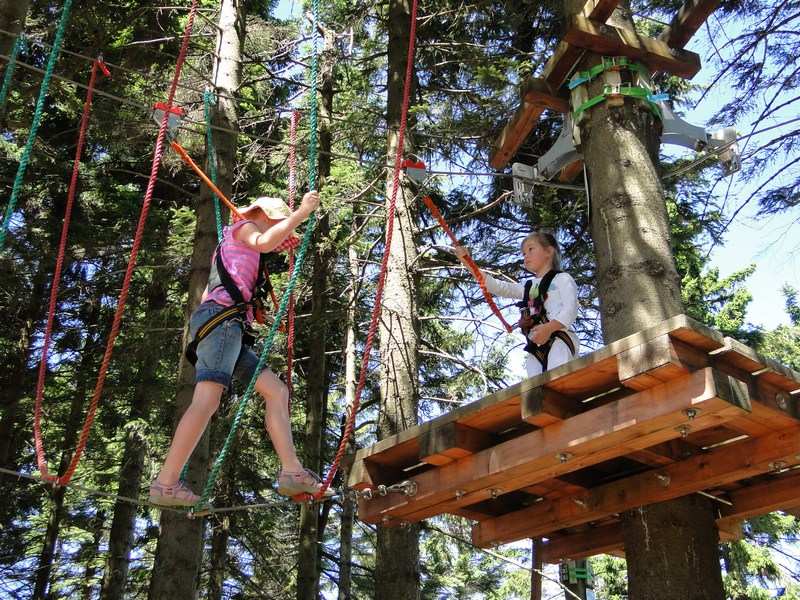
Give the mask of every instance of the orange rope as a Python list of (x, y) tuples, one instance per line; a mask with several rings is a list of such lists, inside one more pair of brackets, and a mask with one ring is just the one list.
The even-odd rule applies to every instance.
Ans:
[[(478, 283), (489, 306), (493, 312), (502, 323), (506, 331), (510, 333), (513, 329), (511, 325), (505, 320), (487, 288), (484, 276), (471, 256), (467, 255), (464, 259), (470, 271)], [(451, 240), (454, 246), (460, 246), (461, 244), (454, 234), (452, 230), (446, 222), (438, 208), (433, 202), (429, 195), (421, 198), (431, 213)]]
[(173, 140), (169, 143), (172, 148), (182, 159), (189, 167), (193, 169), (200, 178), (210, 189), (228, 208), (234, 216), (235, 220), (242, 220), (243, 218), (237, 208), (200, 168), (193, 160), (182, 146), (178, 142)]

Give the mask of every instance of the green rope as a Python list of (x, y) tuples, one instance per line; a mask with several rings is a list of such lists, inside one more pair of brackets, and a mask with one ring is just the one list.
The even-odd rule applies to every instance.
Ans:
[(9, 226), (22, 186), (25, 173), (39, 126), (52, 74), (59, 55), (71, 8), (72, 0), (65, 0), (62, 10), (62, 13), (48, 60), (34, 113), (30, 131), (26, 145), (22, 155), (14, 182), (12, 191), (0, 230), (0, 251), (2, 251)]
[[(303, 238), (296, 256), (295, 266), (282, 297), (266, 339), (253, 375), (237, 406), (230, 430), (219, 454), (213, 464), (206, 483), (196, 507), (200, 510), (207, 505), (222, 466), (231, 447), (258, 377), (263, 369), (280, 325), (285, 315), (308, 249), (316, 222), (316, 217), (313, 213), (308, 220)], [(309, 184), (311, 190), (316, 189), (317, 169), (317, 84), (318, 62), (318, 41), (317, 22), (319, 10), (318, 0), (312, 0), (313, 21), (312, 28), (314, 37), (310, 72), (311, 88), (309, 97), (310, 119), (310, 136), (308, 156)]]
[[(206, 132), (208, 167), (211, 180), (216, 186), (218, 177), (217, 168), (217, 157), (212, 135), (211, 108), (212, 101), (214, 100), (214, 94), (210, 89), (206, 89), (204, 93), (204, 112), (206, 124)], [(216, 195), (212, 193), (215, 212), (215, 218), (218, 240), (221, 241), (223, 236), (223, 225), (220, 202)]]
[(11, 51), (4, 76), (2, 86), (0, 89), (0, 109), (4, 105), (6, 100), (15, 68), (18, 54), (24, 46), (24, 38), (21, 32), (17, 37)]

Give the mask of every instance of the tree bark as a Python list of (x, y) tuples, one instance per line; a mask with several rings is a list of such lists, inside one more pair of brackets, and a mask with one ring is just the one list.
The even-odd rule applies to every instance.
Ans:
[[(402, 178), (397, 194), (393, 236), (384, 293), (380, 332), (381, 382), (381, 407), (378, 419), (378, 436), (382, 438), (395, 434), (417, 423), (419, 325), (417, 319), (417, 292), (418, 278), (413, 267), (418, 254), (414, 238), (415, 208), (413, 191), (406, 184), (407, 180)], [(412, 600), (419, 597), (420, 578), (419, 563), (419, 525), (404, 527), (378, 527), (375, 581), (379, 596), (387, 600)], [(387, 82), (388, 164), (394, 164), (401, 116), (405, 69), (410, 35), (410, 6), (407, 0), (390, 0), (388, 20), (388, 57)], [(392, 191), (392, 172), (387, 177), (386, 193), (387, 213)], [(406, 155), (414, 149), (411, 136), (407, 134), (405, 143)]]
[[(100, 594), (101, 600), (121, 600), (125, 596), (131, 549), (132, 549), (137, 506), (118, 500), (115, 504), (109, 537), (107, 558)], [(126, 436), (117, 492), (119, 496), (136, 497), (140, 494), (147, 444), (147, 431), (135, 426), (130, 428)], [(149, 422), (151, 399), (158, 395), (158, 381), (155, 375), (160, 357), (149, 344), (143, 343), (139, 349), (136, 362), (142, 375), (135, 388), (131, 406), (130, 421)], [(167, 281), (154, 275), (147, 293), (147, 315), (156, 315), (165, 308), (167, 301)]]
[[(322, 438), (326, 413), (328, 385), (328, 369), (326, 357), (327, 323), (326, 317), (328, 289), (328, 274), (332, 268), (334, 255), (331, 246), (323, 243), (329, 235), (329, 220), (327, 214), (320, 217), (315, 235), (315, 248), (312, 277), (312, 309), (309, 327), (312, 332), (312, 342), (309, 349), (309, 368), (307, 380), (308, 398), (306, 410), (305, 459), (304, 464), (318, 473), (322, 467)], [(323, 520), (319, 504), (301, 506), (300, 523), (297, 596), (298, 600), (316, 600), (319, 596)], [(331, 128), (334, 94), (335, 32), (321, 27), (324, 37), (324, 45), (321, 58), (320, 81), (319, 130), (319, 189), (330, 174), (332, 141)]]
[(102, 540), (105, 529), (105, 512), (101, 510), (97, 512), (90, 522), (93, 532), (92, 541), (86, 544), (82, 552), (82, 558), (86, 565), (82, 593), (83, 600), (92, 600), (94, 597), (94, 591), (93, 586), (95, 577), (97, 573), (97, 558), (100, 554), (100, 544)]
[[(204, 524), (204, 519), (188, 519), (181, 515), (164, 511), (161, 516), (161, 532), (159, 537), (149, 595), (152, 600), (178, 600), (195, 598), (197, 577), (201, 561)], [(233, 96), (241, 82), (241, 59), (245, 33), (245, 5), (239, 0), (223, 0), (220, 9), (217, 55), (213, 76), (219, 100), (212, 114), (215, 125), (238, 132), (237, 106)], [(216, 231), (213, 205), (209, 191), (203, 187), (200, 195), (190, 276), (183, 344), (184, 350), (188, 340), (188, 317), (198, 304), (208, 279), (211, 257), (216, 244)], [(215, 129), (214, 136), (217, 150), (218, 186), (226, 195), (231, 195), (237, 154), (237, 134)], [(176, 400), (176, 422), (191, 403), (194, 386), (194, 370), (181, 353)], [(208, 431), (202, 437), (189, 462), (188, 479), (192, 488), (200, 490), (207, 474), (209, 457)]]
[[(682, 312), (680, 282), (671, 248), (668, 217), (657, 167), (660, 126), (655, 117), (639, 102), (626, 99), (623, 107), (611, 107), (606, 101), (590, 110), (580, 126), (582, 151), (590, 178), (592, 235), (597, 259), (597, 288), (600, 301), (605, 342), (609, 343)], [(713, 518), (708, 519), (709, 500), (693, 497), (640, 508), (622, 516), (627, 553), (630, 597), (639, 600), (674, 598), (721, 600), (723, 596), (717, 545), (718, 536)], [(610, 20), (618, 27), (633, 28), (632, 22), (617, 11)], [(583, 69), (599, 62), (601, 56), (588, 52), (579, 67)], [(589, 98), (599, 94), (604, 83), (601, 77), (589, 84)], [(573, 14), (583, 1), (566, 0), (566, 14)], [(674, 527), (680, 527), (680, 535), (674, 535)]]
[[(30, 0), (0, 0), (0, 29), (17, 34), (23, 30), (30, 3)], [(0, 32), (0, 54), (8, 56), (17, 38)]]

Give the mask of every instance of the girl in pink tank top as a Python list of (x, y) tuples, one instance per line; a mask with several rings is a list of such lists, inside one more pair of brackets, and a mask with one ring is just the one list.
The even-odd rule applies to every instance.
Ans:
[[(246, 379), (254, 374), (259, 358), (247, 347), (242, 344), (243, 325), (240, 318), (230, 318), (212, 327), (210, 331), (196, 346), (196, 382), (192, 402), (180, 420), (161, 470), (150, 486), (150, 502), (164, 506), (193, 506), (199, 499), (186, 484), (178, 478), (180, 473), (219, 405), (220, 399), (235, 372), (238, 379)], [(281, 199), (275, 198), (259, 198), (240, 213), (246, 218), (228, 227), (218, 248), (225, 270), (235, 286), (234, 296), (240, 295), (244, 303), (251, 303), (258, 274), (260, 254), (285, 250), (298, 243), (293, 230), (319, 206), (319, 194), (315, 191), (305, 194), (298, 210), (292, 213)], [(281, 462), (282, 469), (278, 479), (278, 491), (285, 495), (316, 494), (321, 488), (319, 477), (302, 467), (293, 443), (288, 410), (288, 390), (281, 380), (267, 368), (258, 375), (255, 386), (266, 402), (265, 426)], [(193, 338), (227, 308), (239, 302), (210, 277), (211, 288), (204, 292), (201, 305), (193, 313), (190, 326)], [(252, 309), (247, 307), (247, 320), (252, 319)], [(218, 263), (215, 251), (212, 273)]]

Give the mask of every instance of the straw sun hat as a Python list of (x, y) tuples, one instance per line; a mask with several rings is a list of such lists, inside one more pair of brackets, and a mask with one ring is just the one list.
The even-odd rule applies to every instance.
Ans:
[[(248, 206), (240, 210), (240, 214), (245, 218), (252, 218), (255, 210), (260, 209), (269, 219), (280, 220), (290, 217), (292, 213), (289, 207), (281, 198), (264, 196), (258, 198)], [(294, 247), (300, 239), (293, 229), (284, 242), (281, 243), (280, 248), (285, 250), (284, 246)]]

